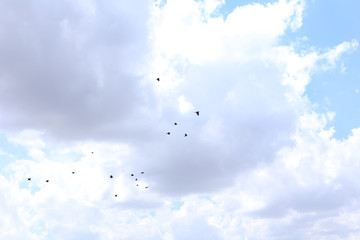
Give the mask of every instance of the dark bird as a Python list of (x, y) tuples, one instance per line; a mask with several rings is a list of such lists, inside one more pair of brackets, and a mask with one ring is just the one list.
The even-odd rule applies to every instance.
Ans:
[(194, 112), (199, 116), (199, 111)]
[(113, 178), (112, 174), (111, 176), (110, 174), (110, 178)]
[(135, 181), (139, 180), (137, 179), (136, 177)]
[(174, 125), (178, 125), (175, 121)]
[(92, 155), (94, 152), (91, 152)]
[(134, 174), (131, 174), (131, 176), (134, 176)]
[(146, 186), (145, 189), (148, 189), (148, 186)]
[(170, 132), (167, 132), (167, 135), (170, 135)]
[(144, 172), (141, 172), (141, 174), (144, 174)]
[(139, 184), (136, 184), (136, 186), (139, 186)]
[(28, 181), (32, 180), (30, 179), (32, 178), (28, 178)]
[(160, 81), (160, 78), (155, 79), (158, 81)]
[(74, 172), (73, 170), (72, 174), (76, 173)]
[(185, 133), (184, 137), (187, 137), (187, 134)]
[(115, 194), (115, 197), (117, 197), (117, 194)]
[(46, 182), (49, 182), (49, 180), (46, 180)]

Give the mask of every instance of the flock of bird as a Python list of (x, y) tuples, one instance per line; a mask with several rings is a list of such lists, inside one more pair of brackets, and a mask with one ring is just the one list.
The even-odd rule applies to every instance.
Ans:
[[(195, 111), (194, 114), (195, 112), (198, 117), (200, 115), (200, 111)], [(184, 137), (187, 137), (188, 136), (187, 133), (184, 133)], [(169, 135), (172, 133), (168, 132), (165, 134)], [(160, 80), (160, 78), (155, 79), (159, 82)], [(174, 125), (176, 126), (179, 124), (175, 122)]]
[[(135, 176), (135, 174), (133, 173), (131, 173), (130, 176), (133, 177), (135, 182), (136, 182), (136, 186), (139, 187), (139, 182), (140, 178)], [(200, 113), (200, 112), (201, 111), (198, 111), (194, 112), (198, 117)], [(110, 175), (109, 178), (112, 179), (115, 177), (112, 175)], [(32, 181), (30, 180), (33, 178), (29, 177), (27, 179), (28, 181)], [(184, 137), (186, 137), (188, 136), (187, 133), (184, 133)], [(48, 183), (49, 183), (49, 179), (46, 179), (45, 182)], [(144, 173), (144, 171), (141, 171), (140, 174), (143, 175)], [(147, 189), (150, 187), (148, 186), (143, 187), (146, 189)], [(155, 79), (159, 82), (160, 80), (160, 78)], [(176, 126), (179, 124), (175, 122), (174, 125)], [(168, 135), (170, 135), (170, 132), (165, 133)], [(73, 174), (75, 174), (75, 171), (70, 172)], [(115, 197), (119, 196), (117, 195), (119, 194), (114, 194)], [(94, 154), (94, 152), (91, 152), (91, 154)]]
[[(134, 181), (136, 182), (136, 186), (139, 187), (139, 183), (138, 183), (140, 179), (139, 177), (136, 177), (134, 173), (131, 173), (130, 175), (131, 177), (135, 177)], [(112, 179), (115, 177), (113, 175), (109, 175), (109, 178)], [(30, 181), (33, 179), (30, 177), (28, 177), (27, 180)], [(139, 173), (142, 175), (146, 172), (142, 171)], [(49, 179), (46, 179), (45, 182), (48, 183), (49, 183)], [(145, 186), (144, 189), (148, 189), (149, 187), (150, 186)], [(73, 174), (75, 174), (75, 171), (70, 172)], [(117, 195), (119, 194), (114, 194), (115, 197), (119, 196)], [(94, 152), (91, 152), (91, 154), (94, 154)]]

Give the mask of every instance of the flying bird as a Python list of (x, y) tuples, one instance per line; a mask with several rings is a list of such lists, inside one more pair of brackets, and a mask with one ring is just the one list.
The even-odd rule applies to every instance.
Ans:
[(175, 121), (174, 125), (178, 125)]
[(134, 174), (131, 174), (131, 176), (134, 176)]
[(170, 135), (170, 132), (167, 132), (167, 135)]
[(144, 172), (141, 172), (141, 174), (144, 174)]
[(49, 180), (46, 180), (46, 182), (49, 182)]
[(187, 137), (187, 134), (185, 132), (184, 137)]
[(199, 111), (194, 112), (198, 115), (196, 116), (199, 116)]
[(92, 155), (94, 152), (91, 152)]
[(139, 180), (137, 179), (136, 177), (135, 181)]
[(28, 178), (28, 181), (32, 180), (30, 179), (32, 178)]
[(136, 186), (139, 186), (139, 184), (136, 184)]
[(73, 170), (72, 174), (76, 173), (74, 172)]
[(111, 176), (110, 174), (110, 178), (113, 178), (112, 174)]
[(148, 189), (148, 186), (146, 186), (145, 189)]
[(115, 197), (117, 197), (117, 194), (115, 194)]
[(158, 81), (160, 81), (160, 78), (155, 79)]

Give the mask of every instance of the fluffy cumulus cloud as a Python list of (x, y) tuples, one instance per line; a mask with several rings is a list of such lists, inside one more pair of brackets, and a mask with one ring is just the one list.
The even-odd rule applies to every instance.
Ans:
[(242, 5), (224, 17), (219, 9), (227, 3), (219, 0), (117, 1), (64, 1), (53, 3), (39, 0), (21, 4), (8, 0), (0, 2), (0, 119), (1, 127), (0, 200), (0, 239), (165, 239), (169, 240), (194, 239), (358, 239), (359, 206), (358, 173), (360, 166), (360, 131), (356, 128), (347, 139), (337, 140), (331, 137), (335, 130), (328, 127), (335, 113), (317, 114), (304, 93), (314, 73), (328, 70), (338, 65), (343, 53), (356, 50), (358, 42), (351, 39), (323, 51), (297, 49), (301, 42), (281, 46), (281, 37), (302, 27), (305, 0), (280, 0), (274, 3)]
[(1, 6), (0, 68), (1, 73), (0, 108), (3, 113), (0, 120), (3, 128), (10, 129), (36, 128), (67, 139), (77, 138), (106, 137), (128, 135), (131, 127), (127, 126), (130, 119), (145, 118), (147, 114), (143, 111), (139, 112), (139, 107), (146, 104), (146, 99), (153, 97), (140, 83), (145, 70), (146, 54), (148, 50), (146, 21), (149, 14), (149, 1), (141, 1), (137, 4), (126, 1), (113, 1), (103, 4), (99, 1), (62, 1), (61, 3), (51, 4), (45, 1), (36, 1), (20, 4), (10, 1), (2, 1)]

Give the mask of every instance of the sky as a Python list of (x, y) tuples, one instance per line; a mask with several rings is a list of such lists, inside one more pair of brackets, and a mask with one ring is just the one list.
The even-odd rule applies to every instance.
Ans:
[(0, 239), (55, 240), (59, 239), (94, 240), (110, 239), (143, 240), (208, 240), (326, 239), (360, 239), (360, 194), (358, 173), (360, 169), (360, 71), (358, 67), (360, 32), (358, 26), (360, 5), (359, 1), (315, 0), (136, 0), (75, 0), (52, 1), (36, 0), (24, 2), (5, 0), (0, 2), (0, 216)]

